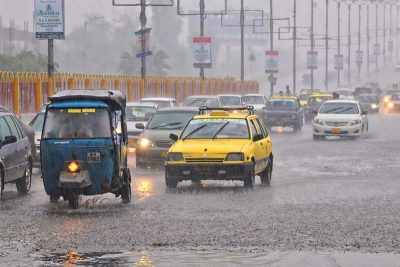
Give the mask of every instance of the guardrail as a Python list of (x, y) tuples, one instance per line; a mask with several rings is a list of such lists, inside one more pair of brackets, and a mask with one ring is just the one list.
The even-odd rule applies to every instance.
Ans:
[(36, 113), (47, 100), (48, 96), (60, 91), (70, 89), (101, 89), (120, 90), (126, 94), (128, 101), (135, 101), (145, 97), (154, 96), (163, 96), (176, 98), (179, 101), (183, 101), (187, 96), (199, 94), (208, 94), (212, 95), (225, 93), (236, 94), (259, 93), (259, 85), (257, 81), (246, 81), (242, 82), (231, 78), (213, 78), (202, 80), (196, 77), (148, 76), (146, 87), (143, 80), (139, 76), (117, 75), (94, 75), (63, 73), (58, 73), (50, 80), (46, 73), (24, 73), (0, 72), (0, 106), (6, 107), (17, 114), (24, 113)]

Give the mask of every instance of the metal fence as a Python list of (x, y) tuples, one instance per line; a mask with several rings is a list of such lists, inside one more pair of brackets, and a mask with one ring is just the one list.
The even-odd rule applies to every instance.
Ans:
[(0, 72), (0, 105), (9, 109), (18, 114), (23, 113), (34, 113), (38, 111), (44, 102), (46, 104), (48, 96), (59, 91), (79, 89), (99, 89), (120, 90), (126, 94), (128, 101), (137, 101), (144, 97), (152, 97), (159, 96), (176, 98), (178, 101), (182, 101), (188, 96), (198, 94), (208, 94), (212, 95), (226, 93), (236, 94), (259, 93), (259, 85), (257, 81), (247, 81), (241, 82), (231, 78), (213, 78), (202, 80), (200, 78), (188, 77), (149, 76), (146, 84), (139, 76), (113, 75), (92, 75), (61, 73), (57, 73), (53, 79), (49, 79), (46, 73), (22, 73)]

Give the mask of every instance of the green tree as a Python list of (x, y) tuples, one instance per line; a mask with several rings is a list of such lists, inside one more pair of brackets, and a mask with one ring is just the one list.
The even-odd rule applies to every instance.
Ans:
[[(42, 72), (47, 70), (47, 56), (40, 55), (36, 55), (31, 51), (23, 51), (16, 55), (17, 56), (0, 55), (0, 71), (23, 72)], [(56, 63), (56, 69), (58, 66)]]

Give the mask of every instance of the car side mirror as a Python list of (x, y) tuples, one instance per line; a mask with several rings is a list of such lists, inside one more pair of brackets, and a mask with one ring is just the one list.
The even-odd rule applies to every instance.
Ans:
[(367, 115), (368, 113), (368, 111), (364, 111), (366, 110), (362, 111), (361, 115), (362, 114), (363, 115)]
[(3, 146), (9, 144), (15, 143), (17, 142), (17, 138), (14, 136), (5, 136), (4, 141), (2, 143)]
[(143, 130), (145, 127), (143, 123), (136, 123), (135, 126), (138, 130), (139, 129)]
[(176, 142), (177, 140), (178, 142), (178, 136), (174, 134), (170, 134), (169, 137), (170, 139)]
[(263, 135), (261, 134), (257, 134), (253, 136), (253, 142), (255, 142), (259, 141), (263, 139)]

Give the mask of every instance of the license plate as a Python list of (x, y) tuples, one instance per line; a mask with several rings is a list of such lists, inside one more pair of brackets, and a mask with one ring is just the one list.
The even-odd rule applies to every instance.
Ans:
[(341, 133), (341, 129), (339, 128), (332, 128), (331, 131), (333, 134), (340, 134)]
[(90, 163), (99, 163), (101, 161), (101, 157), (99, 152), (88, 152), (87, 155), (87, 162)]
[(166, 158), (167, 154), (167, 151), (164, 151), (160, 153), (162, 155), (160, 156)]
[(208, 173), (210, 170), (209, 166), (197, 166), (196, 169), (198, 172), (204, 173)]

